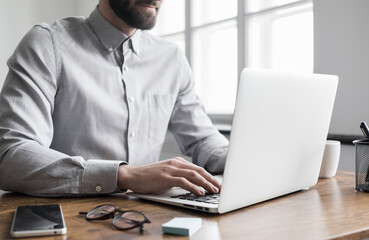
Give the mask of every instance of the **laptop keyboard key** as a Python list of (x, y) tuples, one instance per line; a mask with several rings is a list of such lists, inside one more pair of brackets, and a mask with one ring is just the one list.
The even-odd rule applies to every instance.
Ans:
[(190, 193), (183, 194), (175, 196), (171, 196), (171, 198), (178, 198), (184, 200), (200, 202), (208, 203), (213, 204), (218, 204), (219, 202), (219, 194), (214, 194), (207, 192), (206, 193), (204, 196), (198, 196), (194, 194)]

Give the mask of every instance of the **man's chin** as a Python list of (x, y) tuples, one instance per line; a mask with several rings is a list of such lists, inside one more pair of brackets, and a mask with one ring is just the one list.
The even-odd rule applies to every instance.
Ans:
[[(148, 5), (143, 3), (136, 3), (134, 6), (129, 9), (120, 9), (119, 6), (113, 5), (116, 9), (112, 8), (118, 17), (122, 19), (125, 23), (134, 28), (145, 30), (149, 30), (153, 28), (154, 27), (156, 23), (156, 19), (158, 12), (158, 8), (156, 8), (152, 5)], [(113, 2), (114, 4), (114, 1), (110, 1)]]
[(153, 28), (155, 26), (156, 22), (156, 11), (154, 12), (148, 11), (144, 11), (146, 12), (141, 12), (141, 19), (143, 19), (143, 21), (139, 24), (140, 26), (136, 28), (138, 28), (144, 30), (149, 30)]

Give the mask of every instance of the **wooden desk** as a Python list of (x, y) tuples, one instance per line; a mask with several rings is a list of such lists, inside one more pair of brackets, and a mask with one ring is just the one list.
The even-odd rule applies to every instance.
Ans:
[[(361, 239), (369, 237), (369, 193), (356, 192), (354, 189), (355, 173), (340, 171), (336, 177), (328, 179), (321, 179), (316, 186), (306, 191), (302, 191), (242, 209), (222, 215), (213, 215), (130, 198), (123, 195), (119, 195), (100, 197), (78, 198), (40, 198), (11, 193), (0, 192), (0, 239), (10, 239), (9, 231), (16, 206), (22, 205), (58, 203), (62, 205), (68, 232), (64, 237), (43, 237), (42, 239), (157, 239), (190, 239), (187, 237), (181, 237), (161, 234), (161, 225), (175, 217), (201, 217), (203, 221), (203, 226), (191, 239), (211, 240), (224, 239), (331, 239)], [(139, 233), (138, 229), (127, 231), (116, 230), (112, 225), (112, 219), (90, 222), (78, 214), (79, 211), (87, 210), (104, 203), (112, 203), (123, 209), (133, 209), (144, 212), (151, 220), (152, 224), (146, 224), (143, 234)]]

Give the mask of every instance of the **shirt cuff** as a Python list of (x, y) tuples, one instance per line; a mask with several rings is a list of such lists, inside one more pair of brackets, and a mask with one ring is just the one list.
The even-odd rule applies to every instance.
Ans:
[(103, 160), (87, 160), (82, 178), (82, 194), (105, 194), (114, 192), (117, 189), (118, 166), (126, 163), (123, 161)]

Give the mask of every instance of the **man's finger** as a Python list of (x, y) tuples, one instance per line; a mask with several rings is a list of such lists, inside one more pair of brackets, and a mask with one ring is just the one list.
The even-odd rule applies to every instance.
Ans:
[(180, 187), (197, 195), (203, 196), (205, 193), (204, 189), (200, 187), (195, 184), (191, 183), (190, 181), (183, 177), (174, 177), (170, 180), (173, 182), (174, 186), (176, 186)]
[[(185, 160), (181, 158), (174, 158), (172, 162), (171, 161), (171, 165), (177, 167), (181, 169), (185, 169), (194, 170), (219, 190), (221, 189), (221, 185), (216, 178), (215, 178), (203, 168), (196, 165)], [(214, 192), (212, 189), (211, 192)]]
[(195, 164), (196, 171), (208, 181), (220, 190), (221, 189), (221, 185), (218, 180), (203, 168), (196, 165)]
[(192, 183), (205, 189), (210, 192), (214, 193), (218, 193), (219, 192), (219, 188), (214, 185), (206, 179), (196, 171), (191, 169), (182, 169), (176, 168), (178, 169), (174, 170), (174, 175), (176, 175), (178, 177), (183, 177), (185, 178)]

